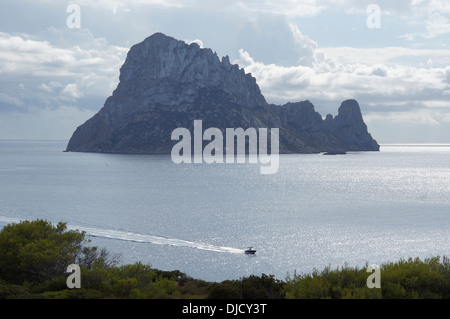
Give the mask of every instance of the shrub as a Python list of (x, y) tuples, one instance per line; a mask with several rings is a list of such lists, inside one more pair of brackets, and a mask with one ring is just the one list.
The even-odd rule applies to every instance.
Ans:
[(23, 221), (17, 224), (11, 224), (4, 227), (0, 233), (0, 277), (9, 282), (20, 283), (26, 280), (36, 282), (41, 282), (48, 279), (51, 279), (64, 273), (68, 265), (80, 258), (84, 252), (89, 251), (89, 248), (83, 249), (83, 245), (85, 241), (83, 232), (73, 231), (66, 231), (66, 223), (59, 223), (55, 226), (48, 222), (43, 220), (37, 220), (35, 221)]
[(387, 263), (380, 266), (381, 276), (381, 289), (369, 289), (366, 284), (368, 275), (365, 269), (344, 267), (331, 270), (328, 266), (321, 272), (314, 270), (312, 274), (294, 275), (293, 279), (288, 277), (282, 291), (284, 297), (291, 299), (322, 299), (326, 298), (341, 299), (419, 299), (450, 298), (450, 266), (449, 259), (444, 257), (442, 263), (439, 256), (423, 260), (417, 258)]

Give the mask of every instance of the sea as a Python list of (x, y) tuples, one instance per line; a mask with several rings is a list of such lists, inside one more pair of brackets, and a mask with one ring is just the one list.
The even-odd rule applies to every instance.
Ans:
[[(175, 164), (169, 156), (108, 154), (64, 152), (68, 141), (21, 141), (1, 140), (0, 145), (0, 227), (23, 220), (44, 219), (52, 223), (65, 222), (68, 228), (86, 232), (87, 245), (98, 246), (121, 256), (120, 265), (141, 262), (162, 270), (179, 270), (194, 278), (217, 282), (264, 274), (283, 280), (329, 267), (333, 269), (344, 266), (364, 268), (402, 259), (450, 256), (450, 144), (383, 144), (379, 152), (350, 152), (345, 155), (326, 156), (322, 154), (280, 155), (279, 170), (275, 174), (261, 175), (259, 164), (247, 163), (220, 164), (192, 163)], [(254, 255), (247, 255), (243, 251), (251, 246), (257, 251)]]

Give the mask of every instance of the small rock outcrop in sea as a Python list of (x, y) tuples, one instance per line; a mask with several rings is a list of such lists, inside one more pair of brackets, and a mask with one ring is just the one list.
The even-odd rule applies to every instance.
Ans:
[(313, 104), (308, 101), (287, 104), (280, 106), (267, 103), (254, 78), (237, 65), (231, 64), (228, 57), (220, 58), (209, 49), (202, 49), (196, 43), (188, 44), (160, 33), (155, 33), (140, 43), (132, 46), (120, 71), (119, 84), (97, 114), (77, 128), (69, 142), (66, 151), (85, 152), (161, 154), (169, 154), (176, 141), (171, 141), (171, 133), (176, 128), (183, 127), (193, 131), (194, 120), (203, 120), (203, 128), (213, 127), (218, 128), (224, 132), (226, 128), (279, 128), (279, 143), (280, 153), (307, 153), (357, 151), (379, 151), (379, 145), (369, 134), (358, 104), (355, 100), (344, 101), (340, 107), (336, 117), (329, 115), (324, 119), (314, 109)]

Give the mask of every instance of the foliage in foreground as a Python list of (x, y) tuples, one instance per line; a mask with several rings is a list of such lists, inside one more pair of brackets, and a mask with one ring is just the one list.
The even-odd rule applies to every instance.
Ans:
[[(433, 257), (423, 260), (411, 258), (381, 265), (381, 289), (369, 289), (366, 284), (369, 274), (365, 269), (343, 267), (332, 270), (330, 266), (321, 271), (315, 270), (310, 274), (295, 274), (284, 281), (276, 280), (273, 275), (250, 276), (235, 280), (227, 280), (220, 283), (212, 283), (194, 279), (178, 271), (161, 271), (139, 262), (129, 265), (118, 266), (119, 259), (103, 249), (88, 247), (84, 232), (67, 230), (65, 223), (59, 223), (55, 226), (45, 220), (36, 220), (7, 225), (0, 232), (0, 299), (6, 298), (95, 299), (111, 298), (126, 299), (155, 298), (167, 298), (252, 299), (382, 299), (450, 298), (450, 262), (448, 258)], [(68, 265), (74, 263), (81, 266), (82, 289), (68, 289), (66, 283), (67, 275), (65, 271)]]
[(438, 256), (422, 260), (418, 258), (401, 259), (397, 262), (386, 263), (380, 266), (381, 289), (371, 289), (367, 287), (367, 279), (370, 274), (366, 272), (367, 267), (363, 269), (343, 267), (332, 270), (328, 266), (321, 272), (315, 270), (311, 274), (295, 275), (287, 279), (283, 289), (283, 298), (300, 299), (322, 299), (326, 298), (335, 299), (450, 299), (450, 263), (448, 258), (444, 257), (442, 259)]

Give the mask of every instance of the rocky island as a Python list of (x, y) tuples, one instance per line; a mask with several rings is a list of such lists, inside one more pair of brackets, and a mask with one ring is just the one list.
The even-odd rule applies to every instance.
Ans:
[(175, 141), (171, 140), (171, 134), (174, 129), (181, 127), (188, 128), (192, 133), (194, 120), (202, 120), (204, 127), (218, 128), (224, 132), (226, 128), (279, 128), (279, 153), (307, 153), (361, 151), (379, 151), (379, 146), (369, 133), (363, 119), (358, 102), (354, 100), (343, 101), (339, 108), (337, 116), (327, 115), (324, 120), (311, 102), (307, 101), (277, 105), (267, 103), (254, 78), (237, 65), (231, 64), (228, 57), (219, 58), (211, 49), (202, 49), (197, 43), (188, 44), (160, 33), (155, 33), (140, 43), (132, 46), (120, 71), (119, 84), (98, 113), (76, 129), (67, 146), (66, 151), (87, 152), (149, 154), (170, 154)]

